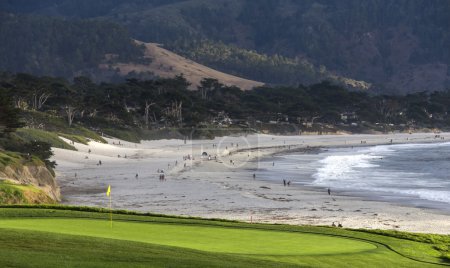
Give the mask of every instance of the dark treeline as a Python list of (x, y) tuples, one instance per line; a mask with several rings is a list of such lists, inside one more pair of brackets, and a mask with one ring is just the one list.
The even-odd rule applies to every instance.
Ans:
[(96, 71), (100, 63), (110, 60), (125, 62), (133, 61), (138, 62), (143, 54), (142, 48), (133, 43), (125, 29), (118, 25), (110, 22), (87, 20), (70, 20), (59, 18), (29, 15), (17, 15), (0, 12), (0, 37), (2, 41), (0, 48), (0, 70), (31, 73), (38, 75), (50, 75), (68, 77), (74, 77), (77, 72), (91, 73)]
[(188, 58), (225, 72), (239, 76), (248, 77), (255, 80), (270, 84), (294, 85), (297, 84), (311, 84), (319, 82), (331, 76), (324, 66), (318, 68), (304, 58), (289, 58), (276, 54), (271, 56), (259, 53), (255, 51), (242, 49), (235, 46), (225, 44), (221, 42), (213, 42), (206, 40), (197, 41), (197, 40), (179, 40), (167, 46), (168, 48)]
[[(450, 107), (450, 91), (429, 93), (417, 93), (404, 96), (378, 96), (356, 91), (350, 91), (327, 82), (307, 86), (289, 87), (262, 87), (247, 91), (243, 91), (236, 87), (226, 86), (213, 79), (204, 79), (196, 92), (187, 89), (189, 85), (182, 75), (171, 79), (161, 79), (142, 81), (131, 78), (124, 83), (114, 84), (107, 83), (95, 84), (87, 77), (77, 77), (70, 83), (63, 79), (47, 77), (37, 77), (26, 74), (13, 75), (5, 73), (0, 76), (0, 91), (11, 100), (16, 108), (29, 115), (43, 115), (64, 119), (67, 125), (78, 124), (99, 130), (103, 128), (117, 128), (156, 129), (164, 127), (194, 127), (217, 124), (219, 119), (225, 117), (235, 121), (246, 122), (250, 127), (256, 122), (297, 124), (301, 127), (310, 122), (337, 126), (349, 124), (390, 125), (410, 127), (446, 128), (450, 122), (448, 114)], [(29, 120), (25, 123), (30, 126), (33, 122)]]

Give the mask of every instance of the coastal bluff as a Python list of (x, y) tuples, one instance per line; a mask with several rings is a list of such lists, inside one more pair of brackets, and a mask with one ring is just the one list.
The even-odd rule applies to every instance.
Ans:
[(56, 179), (52, 172), (44, 165), (37, 164), (33, 163), (32, 165), (8, 165), (0, 170), (0, 203), (7, 204), (50, 204), (59, 202), (61, 200), (60, 189), (56, 182)]

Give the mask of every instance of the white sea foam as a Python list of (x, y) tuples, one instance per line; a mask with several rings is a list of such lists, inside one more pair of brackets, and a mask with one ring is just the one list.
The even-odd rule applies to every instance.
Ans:
[(406, 189), (386, 188), (382, 188), (374, 187), (372, 188), (363, 188), (360, 190), (366, 190), (371, 191), (391, 194), (403, 196), (407, 196), (426, 200), (439, 202), (450, 203), (450, 192), (444, 190), (422, 189)]
[(447, 153), (450, 143), (442, 143), (440, 144), (417, 144), (378, 146), (361, 149), (355, 152), (338, 152), (334, 155), (328, 155), (316, 162), (317, 168), (313, 176), (315, 180), (311, 183), (314, 185), (351, 190), (361, 190), (371, 192), (385, 193), (396, 196), (440, 202), (450, 203), (450, 182), (445, 178), (449, 168), (442, 159)]
[(379, 166), (370, 162), (372, 159), (381, 158), (378, 156), (366, 154), (357, 154), (355, 155), (333, 155), (329, 156), (319, 161), (322, 165), (317, 171), (317, 173), (313, 175), (316, 179), (314, 182), (315, 184), (324, 185), (328, 185), (332, 182), (336, 182), (355, 179), (359, 172), (357, 169), (360, 169), (376, 167)]

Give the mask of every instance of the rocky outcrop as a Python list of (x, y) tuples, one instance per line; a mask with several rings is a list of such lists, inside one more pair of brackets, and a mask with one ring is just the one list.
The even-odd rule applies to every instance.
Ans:
[(8, 181), (12, 183), (23, 185), (30, 185), (42, 191), (47, 197), (38, 192), (32, 191), (27, 191), (27, 193), (24, 193), (26, 198), (31, 203), (39, 203), (39, 199), (43, 203), (47, 203), (52, 200), (55, 202), (60, 201), (61, 196), (60, 194), (60, 190), (56, 182), (55, 176), (44, 166), (22, 166), (18, 167), (10, 166), (6, 166), (4, 170), (0, 171), (0, 179)]

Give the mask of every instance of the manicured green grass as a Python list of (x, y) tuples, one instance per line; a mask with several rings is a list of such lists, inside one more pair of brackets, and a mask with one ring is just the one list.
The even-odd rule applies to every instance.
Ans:
[(14, 219), (0, 220), (0, 228), (14, 228), (77, 235), (82, 235), (150, 243), (169, 246), (174, 246), (212, 252), (243, 254), (272, 255), (309, 255), (350, 253), (376, 249), (376, 245), (362, 241), (312, 234), (282, 232), (278, 231), (227, 228), (221, 227), (197, 226), (174, 224), (163, 224), (115, 221), (111, 229), (109, 222), (104, 220), (84, 219)]
[[(120, 212), (113, 214), (114, 221), (112, 229), (108, 220), (109, 214), (94, 208), (83, 208), (48, 206), (44, 209), (19, 207), (0, 207), (0, 267), (29, 267), (306, 267), (437, 267), (448, 264), (431, 241), (420, 242), (372, 233), (325, 227), (253, 224), (216, 220), (205, 220), (189, 218), (167, 217), (159, 215), (140, 215), (127, 212)], [(449, 236), (434, 236), (443, 241)], [(78, 209), (91, 210), (92, 212), (76, 210)]]

